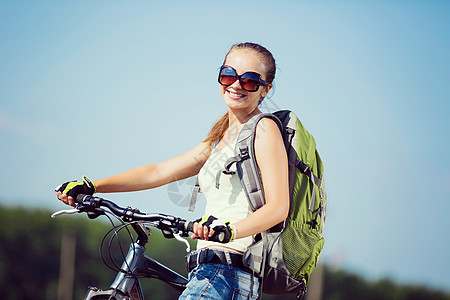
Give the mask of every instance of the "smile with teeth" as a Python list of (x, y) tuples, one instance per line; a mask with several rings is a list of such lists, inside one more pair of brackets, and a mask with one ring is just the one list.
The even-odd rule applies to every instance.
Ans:
[(245, 97), (245, 95), (237, 93), (231, 91), (227, 91), (229, 94), (231, 98), (239, 99), (240, 98)]

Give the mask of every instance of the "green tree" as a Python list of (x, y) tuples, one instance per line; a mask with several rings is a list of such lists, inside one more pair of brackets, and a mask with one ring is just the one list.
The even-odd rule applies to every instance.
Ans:
[[(63, 234), (72, 236), (76, 242), (75, 270), (73, 299), (83, 299), (88, 286), (96, 286), (103, 289), (108, 289), (117, 273), (104, 265), (99, 254), (100, 241), (112, 226), (103, 220), (90, 220), (84, 215), (62, 216), (52, 221), (49, 211), (5, 208), (0, 206), (0, 218), (2, 222), (0, 229), (0, 293), (3, 299), (57, 299), (61, 249), (61, 242)], [(403, 300), (429, 299), (436, 300), (450, 300), (450, 296), (447, 292), (432, 290), (423, 286), (399, 285), (388, 279), (371, 282), (361, 277), (342, 270), (335, 270), (325, 266), (323, 274), (323, 299), (342, 300), (352, 299)], [(146, 254), (152, 257), (181, 274), (186, 275), (184, 262), (186, 253), (184, 245), (172, 239), (167, 241), (157, 230), (153, 230), (147, 249)], [(143, 290), (148, 299), (176, 299), (179, 293), (167, 285), (154, 279), (141, 280)], [(121, 231), (120, 238), (125, 254), (128, 250), (130, 240), (125, 231)], [(122, 263), (118, 243), (112, 242), (112, 252), (118, 265)], [(295, 295), (272, 296), (264, 294), (264, 299), (296, 299)], [(105, 241), (107, 247), (109, 241), (108, 237)]]

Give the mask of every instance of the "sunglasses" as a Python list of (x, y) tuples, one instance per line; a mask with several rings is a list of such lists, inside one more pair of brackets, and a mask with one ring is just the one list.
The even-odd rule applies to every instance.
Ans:
[(255, 72), (246, 72), (241, 75), (238, 75), (235, 69), (229, 66), (225, 65), (220, 68), (218, 80), (219, 83), (224, 86), (229, 86), (233, 84), (238, 79), (241, 87), (245, 90), (250, 92), (254, 92), (258, 90), (260, 85), (266, 86), (270, 83), (261, 79), (261, 75)]

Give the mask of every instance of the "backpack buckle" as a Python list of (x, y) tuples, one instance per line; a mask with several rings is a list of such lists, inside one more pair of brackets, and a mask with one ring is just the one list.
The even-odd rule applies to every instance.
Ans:
[(298, 159), (297, 159), (296, 163), (296, 167), (304, 174), (308, 171), (309, 167), (305, 163)]
[(230, 170), (222, 170), (222, 173), (228, 175), (233, 175), (237, 172)]
[(249, 156), (249, 151), (248, 147), (243, 147), (245, 148), (239, 148), (240, 152), (240, 159), (243, 160), (247, 159), (251, 156)]

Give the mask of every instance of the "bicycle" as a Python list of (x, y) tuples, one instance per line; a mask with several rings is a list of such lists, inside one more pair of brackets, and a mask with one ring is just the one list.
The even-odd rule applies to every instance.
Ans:
[[(193, 222), (169, 215), (156, 213), (146, 214), (130, 207), (124, 208), (117, 205), (113, 202), (99, 197), (81, 194), (75, 199), (76, 207), (72, 209), (58, 211), (52, 214), (52, 218), (65, 214), (86, 213), (90, 219), (94, 219), (100, 216), (110, 214), (116, 217), (122, 225), (116, 226), (111, 220), (113, 227), (111, 231), (113, 235), (111, 239), (118, 238), (119, 231), (126, 229), (131, 237), (131, 234), (128, 230), (129, 225), (137, 235), (136, 240), (131, 242), (127, 255), (123, 255), (124, 260), (120, 268), (117, 265), (118, 272), (113, 282), (108, 290), (104, 290), (94, 287), (89, 287), (84, 299), (89, 300), (115, 299), (116, 300), (143, 300), (144, 296), (140, 284), (140, 278), (156, 278), (166, 283), (173, 288), (182, 293), (186, 287), (188, 279), (152, 258), (144, 254), (151, 232), (150, 227), (156, 228), (160, 230), (165, 238), (174, 238), (186, 245), (186, 251), (190, 252), (190, 246), (187, 240), (183, 238), (188, 236), (193, 228)], [(209, 240), (222, 241), (225, 235), (220, 232), (216, 232)], [(105, 240), (107, 233), (103, 239), (102, 244)], [(102, 255), (103, 262), (106, 264), (105, 260)]]

